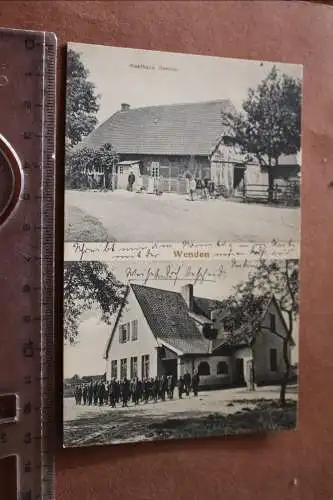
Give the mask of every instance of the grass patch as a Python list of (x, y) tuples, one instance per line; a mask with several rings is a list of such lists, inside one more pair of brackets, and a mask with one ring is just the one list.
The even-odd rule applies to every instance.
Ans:
[(295, 401), (288, 401), (286, 405), (282, 408), (273, 401), (259, 402), (254, 409), (244, 408), (234, 414), (226, 415), (215, 413), (210, 414), (205, 417), (200, 417), (185, 419), (170, 419), (150, 426), (155, 430), (157, 439), (175, 439), (190, 438), (244, 434), (263, 433), (285, 429), (291, 429), (296, 427), (296, 412), (297, 406)]
[(67, 208), (66, 213), (65, 241), (98, 242), (110, 241), (107, 231), (99, 220), (89, 215), (77, 207), (71, 206)]

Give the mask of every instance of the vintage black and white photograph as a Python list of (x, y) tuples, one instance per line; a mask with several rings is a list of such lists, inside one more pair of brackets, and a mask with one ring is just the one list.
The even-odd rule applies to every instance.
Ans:
[(299, 240), (301, 165), (301, 109), (302, 65), (193, 55), (72, 43), (68, 45), (67, 62), (65, 241), (110, 241), (139, 242), (192, 240), (197, 241), (280, 241)]
[(171, 439), (194, 438), (274, 431), (295, 428), (297, 420), (298, 377), (299, 273), (299, 260), (256, 260), (131, 262), (66, 261), (64, 272), (64, 446), (71, 447)]

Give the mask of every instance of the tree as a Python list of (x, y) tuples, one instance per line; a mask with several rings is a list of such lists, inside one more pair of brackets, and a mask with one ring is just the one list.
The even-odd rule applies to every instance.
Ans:
[[(252, 360), (254, 357), (254, 346), (257, 335), (260, 333), (265, 303), (265, 297), (261, 295), (255, 295), (248, 286), (246, 290), (242, 290), (237, 286), (233, 295), (223, 301), (223, 310), (222, 308), (224, 330), (233, 333), (229, 340), (237, 345), (243, 344), (249, 347), (252, 353)], [(255, 390), (255, 368), (252, 362), (250, 389)]]
[(250, 156), (255, 156), (261, 166), (267, 168), (268, 176), (268, 201), (273, 202), (274, 184), (274, 171), (279, 164), (279, 158), (283, 155), (296, 154), (300, 149), (301, 127), (301, 86), (300, 81), (281, 72), (274, 66), (266, 78), (255, 89), (249, 88), (247, 97), (242, 104), (243, 112), (237, 113), (222, 112), (222, 122), (230, 129), (233, 140), (240, 148), (242, 152)]
[(68, 157), (68, 169), (66, 175), (66, 184), (70, 187), (76, 189), (91, 187), (93, 187), (93, 178), (88, 175), (95, 171), (101, 172), (100, 180), (101, 179), (100, 185), (95, 187), (103, 187), (104, 189), (113, 188), (112, 183), (112, 176), (115, 167), (118, 162), (118, 156), (110, 143), (106, 143), (97, 150), (87, 147), (82, 147), (70, 153)]
[(90, 133), (95, 127), (97, 123), (96, 115), (99, 109), (98, 97), (95, 92), (95, 85), (88, 80), (89, 72), (82, 62), (78, 53), (69, 48), (67, 55), (67, 74), (66, 99), (66, 150), (68, 151), (75, 145), (81, 142), (82, 138)]
[(65, 175), (66, 188), (81, 189), (86, 189), (89, 185), (89, 178), (88, 173), (93, 170), (95, 156), (95, 152), (90, 148), (84, 146), (81, 148), (68, 153)]
[(235, 287), (235, 293), (224, 302), (224, 321), (225, 329), (230, 332), (237, 331), (238, 340), (244, 340), (252, 349), (255, 342), (256, 337), (261, 330), (261, 323), (264, 306), (271, 298), (273, 293), (281, 310), (287, 316), (287, 335), (283, 339), (283, 359), (285, 368), (280, 390), (280, 404), (285, 406), (286, 398), (286, 389), (290, 376), (291, 366), (289, 356), (289, 348), (293, 341), (293, 334), (294, 322), (299, 311), (299, 260), (282, 260), (280, 261), (261, 261), (255, 271), (249, 275), (248, 280)]
[(99, 165), (103, 172), (103, 186), (106, 190), (106, 188), (113, 188), (112, 181), (112, 175), (119, 160), (118, 156), (112, 145), (108, 143), (106, 143), (99, 148), (96, 153), (96, 158), (95, 160), (97, 165)]
[(64, 269), (64, 334), (65, 340), (72, 344), (76, 341), (78, 334), (78, 329), (82, 313), (97, 305), (101, 313), (101, 320), (109, 324), (113, 315), (124, 300), (126, 291), (126, 287), (116, 279), (105, 263), (101, 262), (92, 262), (65, 262)]
[(278, 302), (280, 308), (287, 318), (287, 335), (283, 339), (283, 357), (285, 368), (280, 390), (280, 401), (281, 405), (285, 405), (286, 401), (286, 389), (290, 376), (291, 366), (289, 356), (289, 348), (293, 341), (293, 334), (294, 322), (299, 312), (299, 260), (283, 260), (279, 261), (268, 262), (262, 261), (259, 266), (257, 272), (250, 277), (248, 286), (253, 287), (266, 296), (273, 293)]

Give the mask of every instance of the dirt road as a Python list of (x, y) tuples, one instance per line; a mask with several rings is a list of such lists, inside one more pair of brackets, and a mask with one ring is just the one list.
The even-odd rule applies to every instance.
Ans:
[(177, 397), (171, 401), (135, 405), (131, 404), (128, 408), (118, 407), (114, 409), (108, 406), (94, 407), (75, 405), (73, 397), (64, 399), (64, 438), (66, 446), (84, 446), (92, 444), (118, 443), (189, 437), (207, 436), (259, 431), (273, 429), (294, 427), (296, 419), (296, 409), (297, 391), (295, 387), (288, 389), (289, 404), (285, 409), (278, 408), (279, 387), (269, 387), (256, 389), (255, 393), (242, 388), (238, 389), (207, 391), (199, 393), (198, 397), (184, 397), (181, 401)]
[(299, 239), (298, 229), (300, 218), (300, 212), (298, 208), (290, 208), (267, 206), (255, 204), (248, 204), (220, 199), (195, 201), (189, 201), (185, 196), (165, 193), (161, 196), (150, 195), (145, 193), (134, 193), (123, 190), (112, 192), (66, 191), (66, 241), (78, 240), (87, 241), (86, 234), (84, 239), (79, 236), (83, 231), (77, 219), (72, 214), (78, 209), (101, 223), (110, 241), (139, 242), (161, 241), (167, 242), (188, 240), (208, 242), (213, 242), (218, 240), (260, 242), (276, 239), (285, 241)]

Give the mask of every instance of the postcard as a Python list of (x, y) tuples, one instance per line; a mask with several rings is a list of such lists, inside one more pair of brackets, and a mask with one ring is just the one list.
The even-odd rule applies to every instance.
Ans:
[[(127, 262), (66, 261), (65, 266), (64, 295), (65, 333), (64, 360), (64, 446), (73, 446), (215, 436), (295, 428), (297, 419), (297, 400), (299, 304), (299, 260), (280, 260), (271, 261), (249, 261), (236, 264), (232, 261), (195, 261)], [(89, 289), (77, 285), (78, 280), (91, 283)]]
[(68, 47), (67, 62), (65, 188), (63, 429), (65, 447), (232, 435), (295, 428), (297, 423), (298, 397), (299, 293), (302, 65), (216, 57), (71, 43)]
[(298, 65), (159, 52), (70, 43), (68, 51), (66, 151), (65, 241), (110, 241), (137, 242), (194, 240), (199, 241), (242, 241), (299, 240), (300, 214), (301, 129), (301, 88), (302, 66)]

